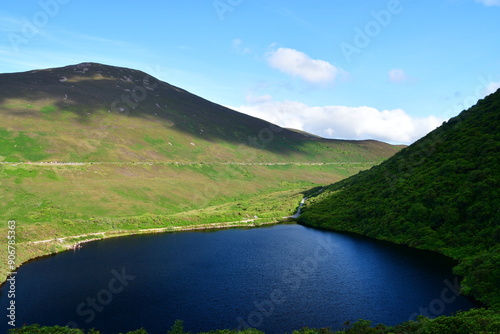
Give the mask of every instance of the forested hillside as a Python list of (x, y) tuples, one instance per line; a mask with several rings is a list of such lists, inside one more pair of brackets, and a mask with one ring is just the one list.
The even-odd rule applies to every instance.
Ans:
[(462, 284), (463, 293), (470, 295), (496, 309), (500, 308), (500, 139), (500, 90), (479, 102), (473, 107), (450, 120), (428, 135), (381, 164), (328, 187), (318, 196), (309, 200), (300, 219), (302, 223), (330, 229), (353, 232), (380, 239), (436, 251), (459, 260), (459, 265), (455, 269), (456, 273), (464, 277)]

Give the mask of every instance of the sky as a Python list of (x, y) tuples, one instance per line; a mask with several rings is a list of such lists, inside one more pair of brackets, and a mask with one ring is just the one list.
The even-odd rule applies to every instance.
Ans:
[(397, 144), (410, 144), (500, 87), (500, 0), (200, 0), (180, 1), (25, 0), (4, 2), (0, 8), (0, 74), (94, 62), (137, 69), (214, 102), (285, 127), (295, 128), (328, 138), (351, 139), (374, 139)]

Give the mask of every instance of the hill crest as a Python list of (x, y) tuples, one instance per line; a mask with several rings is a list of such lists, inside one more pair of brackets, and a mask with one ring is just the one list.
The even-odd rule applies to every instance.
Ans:
[(27, 141), (29, 145), (41, 147), (38, 153), (26, 154), (12, 150), (11, 154), (0, 154), (5, 160), (26, 161), (56, 160), (61, 161), (239, 161), (342, 161), (379, 162), (398, 151), (398, 147), (376, 141), (356, 141), (325, 139), (282, 128), (266, 121), (221, 106), (137, 70), (92, 63), (83, 63), (59, 68), (35, 70), (19, 73), (0, 74), (0, 132), (4, 142)]

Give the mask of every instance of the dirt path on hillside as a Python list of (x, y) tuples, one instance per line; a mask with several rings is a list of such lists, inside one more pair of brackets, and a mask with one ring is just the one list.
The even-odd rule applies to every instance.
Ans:
[(100, 235), (104, 235), (106, 233), (104, 232), (100, 232), (96, 233), (91, 233), (74, 236), (70, 236), (66, 237), (49, 239), (45, 240), (37, 241), (32, 241), (27, 243), (35, 244), (51, 242), (57, 241), (58, 242), (62, 242), (66, 240), (67, 239), (72, 239), (84, 237)]
[(174, 161), (172, 162), (0, 162), (0, 164), (9, 165), (19, 165), (52, 166), (71, 166), (94, 165), (196, 165), (200, 164), (205, 165), (220, 165), (265, 166), (293, 165), (302, 166), (340, 165), (372, 165), (381, 163), (379, 162), (312, 162), (314, 163), (306, 162), (180, 162)]
[[(294, 215), (286, 217), (282, 217), (284, 218), (297, 219), (301, 214), (301, 210), (306, 200), (310, 197), (304, 197), (301, 201), (298, 208), (296, 213)], [(323, 186), (320, 190), (313, 195), (314, 196), (319, 194), (324, 191), (324, 187)]]
[[(171, 232), (178, 231), (203, 230), (212, 229), (218, 229), (234, 227), (243, 227), (250, 226), (248, 227), (258, 226), (255, 224), (250, 224), (259, 218), (254, 218), (240, 221), (219, 223), (203, 224), (184, 226), (171, 226), (159, 228), (132, 230), (111, 231), (105, 232), (90, 233), (72, 236), (35, 241), (29, 241), (28, 244), (37, 244), (55, 242), (61, 243), (73, 239), (81, 238), (85, 237), (102, 236), (102, 238), (132, 234)], [(275, 224), (275, 222), (271, 222), (267, 223), (262, 223), (262, 225), (271, 224)], [(91, 239), (95, 241), (99, 239)], [(82, 243), (80, 241), (76, 244)]]

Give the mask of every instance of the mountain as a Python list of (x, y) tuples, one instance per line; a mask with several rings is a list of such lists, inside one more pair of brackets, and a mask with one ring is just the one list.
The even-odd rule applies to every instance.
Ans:
[(300, 218), (300, 222), (324, 228), (353, 232), (367, 236), (439, 252), (460, 261), (454, 272), (464, 277), (461, 284), (463, 292), (496, 309), (500, 307), (500, 91), (498, 91), (450, 120), (434, 131), (379, 165), (330, 186), (307, 203)]
[[(144, 229), (171, 228), (188, 225), (236, 222), (262, 223), (275, 221), (292, 214), (302, 197), (302, 191), (317, 185), (337, 181), (379, 163), (399, 151), (400, 147), (372, 140), (360, 141), (330, 140), (282, 128), (268, 122), (223, 107), (136, 70), (91, 63), (86, 63), (66, 67), (0, 75), (0, 207), (0, 221), (17, 221), (18, 264), (34, 257), (62, 250), (79, 241), (107, 235), (137, 233)], [(0, 277), (5, 278), (7, 265), (3, 256)], [(1, 224), (0, 233), (7, 235), (7, 224)], [(0, 244), (6, 246), (4, 237)], [(51, 242), (32, 243), (43, 240)]]
[(372, 140), (361, 141), (329, 140), (289, 130), (216, 104), (136, 70), (91, 63), (85, 63), (66, 67), (0, 75), (0, 163), (0, 177), (5, 179), (0, 186), (0, 195), (4, 196), (1, 218), (16, 217), (36, 222), (54, 217), (77, 219), (173, 213), (223, 203), (224, 199), (303, 187), (307, 184), (338, 180), (378, 163), (399, 151), (399, 147)]
[(329, 140), (282, 128), (267, 122), (218, 105), (136, 70), (91, 63), (85, 63), (67, 67), (0, 75), (0, 161), (71, 161), (75, 162), (104, 161), (135, 161), (258, 162), (300, 161), (307, 162), (378, 162), (398, 151), (398, 147), (371, 140), (363, 141)]

